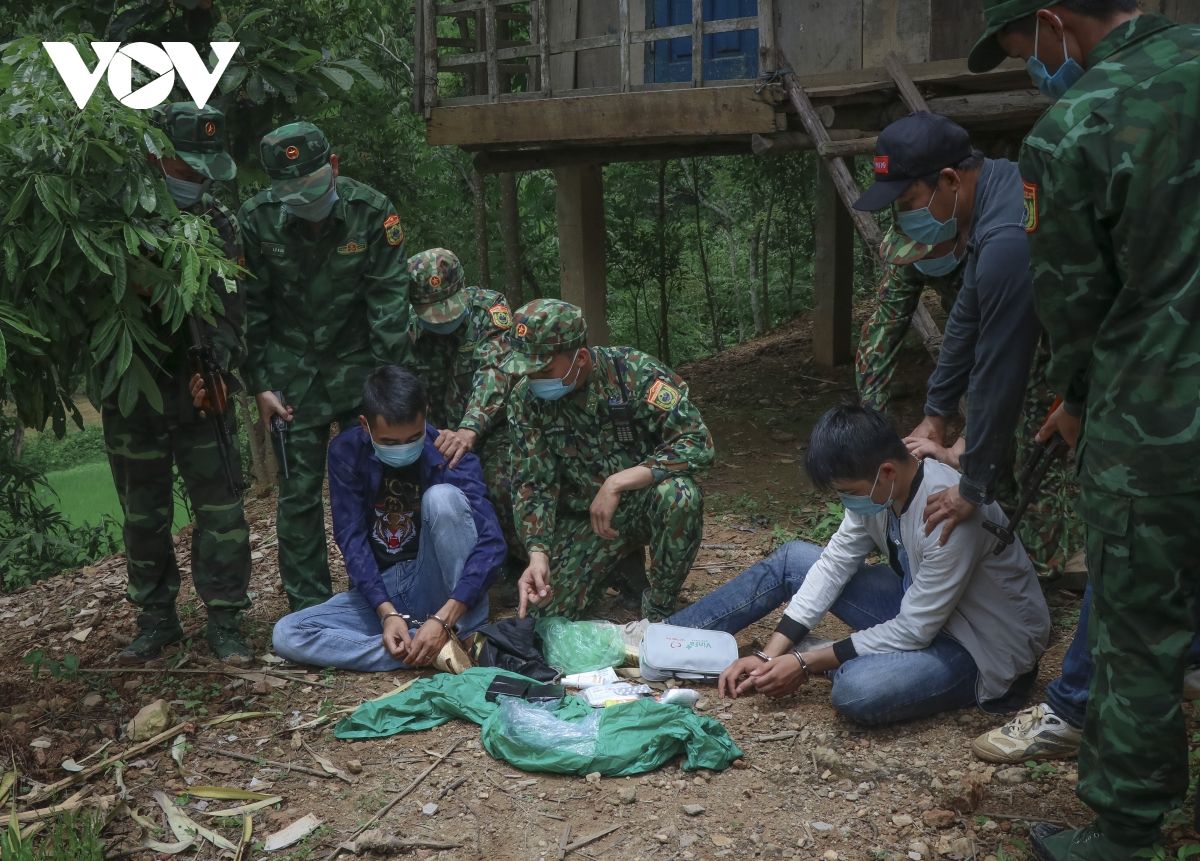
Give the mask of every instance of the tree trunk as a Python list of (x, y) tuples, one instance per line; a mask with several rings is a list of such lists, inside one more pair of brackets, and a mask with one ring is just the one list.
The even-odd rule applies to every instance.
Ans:
[(502, 227), (505, 271), (505, 293), (511, 307), (515, 308), (525, 304), (522, 280), (522, 256), (520, 215), (518, 205), (517, 174), (510, 172), (500, 174), (501, 223)]
[(478, 282), (483, 289), (491, 289), (492, 285), (490, 267), (487, 222), (487, 210), (485, 180), (483, 174), (476, 170), (472, 170), (471, 177), (471, 184), (474, 206), (474, 225), (477, 269), (479, 273)]
[(249, 469), (252, 484), (256, 489), (256, 495), (264, 495), (277, 485), (278, 466), (272, 441), (258, 416), (257, 409), (247, 392), (240, 392), (237, 396), (237, 402), (241, 408), (242, 418), (247, 431), (251, 454)]
[(539, 299), (543, 297), (543, 292), (533, 270), (528, 263), (522, 263), (522, 270), (525, 284), (530, 288), (532, 299)]
[(762, 293), (761, 304), (764, 323), (767, 328), (771, 327), (773, 323), (770, 301), (769, 286), (769, 245), (773, 216), (776, 200), (776, 191), (777, 185), (772, 183), (760, 248), (761, 258), (761, 273)]
[(20, 460), (23, 450), (23, 446), (25, 439), (25, 426), (20, 418), (14, 418), (14, 425), (9, 443), (10, 451), (10, 457), (13, 462)]
[(714, 353), (722, 352), (722, 344), (716, 298), (711, 279), (702, 226), (700, 197), (698, 173), (693, 159), (691, 174), (695, 199), (694, 214), (698, 250), (704, 282), (706, 297), (709, 308), (712, 331), (712, 342)]
[(669, 315), (670, 307), (668, 291), (668, 278), (666, 256), (666, 179), (668, 161), (664, 159), (660, 163), (658, 183), (658, 197), (657, 220), (659, 255), (659, 273), (658, 277), (659, 287), (659, 357), (666, 365), (671, 366), (669, 328)]
[(764, 334), (766, 330), (758, 285), (759, 273), (759, 250), (762, 228), (760, 224), (756, 224), (750, 237), (749, 244), (748, 276), (746, 283), (755, 335), (760, 336)]

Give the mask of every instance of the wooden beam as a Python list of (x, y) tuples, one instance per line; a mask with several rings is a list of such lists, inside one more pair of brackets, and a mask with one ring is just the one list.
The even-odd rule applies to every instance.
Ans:
[(552, 97), (552, 79), (550, 67), (549, 36), (549, 0), (537, 0), (539, 13), (536, 27), (539, 44), (540, 65), (539, 70), (539, 85), (542, 95), (547, 98)]
[(426, 128), (429, 145), (490, 146), (575, 141), (615, 141), (630, 142), (663, 136), (696, 137), (766, 133), (782, 130), (784, 117), (755, 94), (753, 85), (691, 88), (584, 97), (564, 97), (503, 102), (496, 105), (440, 107), (434, 111)]
[(452, 16), (466, 12), (486, 11), (488, 6), (509, 6), (527, 2), (529, 0), (460, 0), (460, 2), (446, 3), (439, 3), (433, 2), (434, 14), (439, 17)]
[(559, 239), (561, 298), (582, 308), (589, 332), (589, 345), (608, 345), (609, 335), (606, 315), (605, 224), (602, 169), (598, 164), (556, 168), (555, 173), (557, 182), (556, 205)]
[(889, 52), (885, 59), (885, 67), (894, 82), (902, 100), (911, 112), (929, 112), (929, 107), (924, 98), (909, 75), (902, 62), (895, 52)]
[[(754, 134), (751, 139), (751, 151), (758, 156), (778, 155), (790, 152), (814, 150), (818, 147), (810, 136), (802, 132), (781, 132), (774, 134)], [(859, 130), (829, 129), (827, 133), (832, 142), (852, 141), (868, 137), (867, 133)]]
[(551, 150), (482, 151), (474, 155), (474, 167), (483, 174), (518, 172), (584, 164), (606, 164), (622, 162), (636, 162), (695, 157), (741, 155), (749, 155), (751, 152), (744, 137), (717, 142), (677, 143), (662, 143), (649, 145), (619, 146), (590, 146), (563, 148)]
[(817, 147), (818, 154), (823, 158), (844, 157), (871, 154), (875, 152), (878, 139), (877, 135), (853, 139), (849, 139), (841, 141), (830, 141)]
[(629, 92), (631, 80), (630, 59), (630, 51), (631, 41), (630, 37), (631, 27), (629, 5), (629, 0), (618, 0), (619, 48), (620, 53), (619, 62), (621, 92)]
[(829, 171), (819, 171), (815, 207), (817, 215), (814, 242), (813, 284), (814, 300), (813, 325), (813, 350), (815, 362), (826, 367), (842, 365), (853, 360), (852, 318), (854, 258), (853, 225)]
[(499, 75), (497, 51), (497, 37), (496, 0), (486, 0), (484, 10), (485, 47), (487, 71), (487, 91), (490, 101), (496, 102), (499, 95)]
[(758, 32), (759, 36), (759, 74), (765, 74), (775, 71), (778, 67), (778, 60), (775, 52), (776, 36), (776, 29), (775, 0), (758, 0), (759, 20)]
[(692, 0), (691, 65), (691, 83), (693, 87), (701, 87), (703, 80), (703, 27), (704, 21), (703, 0)]

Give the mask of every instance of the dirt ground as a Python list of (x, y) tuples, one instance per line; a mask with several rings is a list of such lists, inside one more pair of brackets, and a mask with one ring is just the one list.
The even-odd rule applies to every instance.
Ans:
[[(968, 743), (997, 720), (974, 709), (883, 730), (865, 731), (837, 718), (828, 702), (828, 682), (816, 681), (791, 699), (719, 701), (708, 687), (699, 709), (721, 721), (746, 754), (740, 766), (721, 773), (684, 773), (675, 765), (637, 778), (596, 780), (524, 773), (483, 753), (475, 726), (456, 722), (426, 733), (351, 743), (335, 741), (330, 728), (339, 713), (408, 681), (413, 674), (375, 675), (301, 671), (262, 659), (243, 676), (216, 673), (203, 644), (203, 610), (187, 580), (189, 555), (186, 529), (177, 545), (185, 583), (179, 605), (192, 641), (145, 673), (114, 670), (111, 656), (130, 636), (135, 615), (123, 599), (124, 561), (118, 556), (0, 599), (0, 751), (27, 779), (45, 784), (70, 776), (59, 764), (82, 759), (112, 740), (103, 757), (128, 749), (125, 726), (140, 707), (160, 697), (170, 701), (175, 721), (193, 720), (180, 766), (170, 756), (170, 740), (125, 760), (126, 805), (160, 828), (151, 834), (115, 804), (104, 832), (109, 857), (154, 856), (138, 848), (145, 837), (174, 841), (151, 795), (157, 789), (186, 804), (187, 814), (237, 843), (241, 823), (202, 815), (240, 802), (206, 801), (187, 794), (197, 785), (233, 786), (282, 796), (280, 805), (253, 814), (256, 842), (311, 813), (323, 826), (297, 845), (270, 854), (256, 847), (251, 858), (324, 859), (431, 765), (435, 768), (378, 823), (383, 835), (407, 842), (375, 856), (502, 861), (545, 858), (990, 859), (1025, 859), (1025, 821), (1046, 819), (1081, 825), (1089, 816), (1073, 795), (1076, 773), (1073, 762), (995, 769), (971, 758)], [(818, 529), (826, 503), (802, 479), (803, 441), (820, 411), (853, 394), (852, 371), (811, 368), (808, 327), (802, 322), (683, 370), (713, 430), (720, 458), (705, 482), (708, 507), (704, 544), (684, 596), (693, 600), (767, 553), (779, 540)], [(268, 652), (271, 624), (287, 610), (276, 572), (273, 502), (261, 498), (249, 503), (255, 564), (248, 626), (258, 651)], [(1054, 640), (1041, 665), (1041, 685), (1055, 676), (1078, 615), (1078, 596), (1054, 592)], [(928, 362), (914, 347), (900, 389), (910, 394), (898, 411), (915, 423)], [(92, 799), (120, 794), (111, 768), (87, 780)], [(1169, 821), (1174, 846), (1196, 841), (1181, 812)], [(202, 722), (222, 715), (263, 711), (277, 714), (207, 727)], [(94, 672), (52, 677), (68, 654)], [(220, 851), (204, 842), (178, 857), (216, 858)], [(770, 620), (743, 634), (743, 644), (770, 636)], [(499, 589), (492, 605), (502, 614), (512, 612), (511, 596)], [(37, 650), (44, 660), (35, 681), (27, 657)], [(316, 756), (326, 757), (340, 774), (325, 774)], [(816, 632), (831, 637), (844, 633), (828, 623)], [(231, 758), (211, 750), (241, 753), (254, 761)], [(615, 830), (593, 841), (575, 845), (614, 826)], [(312, 775), (266, 762), (308, 768)]]

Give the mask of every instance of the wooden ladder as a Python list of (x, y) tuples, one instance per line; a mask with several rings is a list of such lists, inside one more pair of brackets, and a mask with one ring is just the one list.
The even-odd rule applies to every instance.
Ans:
[[(847, 148), (833, 142), (808, 95), (798, 81), (782, 49), (777, 47), (782, 67), (787, 70), (783, 75), (787, 93), (818, 153), (824, 160), (833, 182), (863, 241), (878, 253), (881, 249), (883, 234), (873, 214), (856, 210), (853, 204), (862, 194), (842, 154)], [(905, 104), (913, 111), (928, 110), (928, 106), (896, 55), (892, 52), (884, 62)], [(942, 334), (922, 302), (919, 302), (911, 320), (929, 353), (936, 359), (942, 342)]]

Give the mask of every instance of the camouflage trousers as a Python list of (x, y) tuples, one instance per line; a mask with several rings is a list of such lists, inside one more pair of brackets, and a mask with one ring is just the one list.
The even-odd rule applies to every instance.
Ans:
[[(327, 453), (331, 431), (329, 423), (290, 429), (287, 437), (288, 479), (279, 474), (276, 522), (279, 572), (292, 613), (322, 604), (333, 596), (326, 538), (323, 490), (326, 474)], [(336, 418), (340, 428), (352, 427), (358, 423), (358, 410)]]
[(475, 452), (480, 459), (486, 486), (500, 523), (504, 538), (511, 552), (521, 546), (515, 530), (513, 507), (513, 489), (515, 482), (511, 437), (505, 425), (492, 430), (483, 439)]
[[(1084, 546), (1084, 527), (1074, 507), (1078, 492), (1073, 461), (1064, 456), (1051, 463), (1045, 475), (1037, 497), (1029, 507), (1017, 529), (1020, 540), (1040, 576), (1054, 577), (1062, 574), (1073, 555)], [(1036, 355), (1027, 389), (1021, 420), (1017, 433), (1016, 470), (1018, 475), (1038, 449), (1035, 437), (1046, 418), (1055, 399), (1046, 382), (1045, 375), (1050, 357), (1043, 340)], [(997, 495), (1007, 512), (1011, 512), (1015, 506), (1019, 490), (1013, 482)]]
[(649, 545), (650, 565), (647, 574), (648, 586), (641, 594), (642, 616), (658, 622), (675, 612), (679, 593), (699, 550), (703, 533), (703, 492), (691, 477), (668, 477), (654, 486), (623, 494), (612, 524), (621, 537), (614, 540), (602, 539), (593, 532), (588, 514), (562, 510), (558, 511), (551, 555), (551, 581), (554, 592), (550, 603), (539, 611), (540, 615), (585, 619), (609, 585), (622, 586), (616, 581), (623, 559)]
[[(247, 591), (250, 574), (249, 534), (242, 499), (229, 491), (211, 425), (205, 421), (177, 421), (178, 400), (164, 391), (164, 414), (160, 414), (141, 403), (132, 416), (123, 416), (114, 406), (102, 409), (102, 423), (106, 449), (124, 518), (123, 533), (129, 580), (127, 598), (147, 615), (172, 616), (180, 585), (180, 574), (174, 552), (172, 532), (174, 496), (173, 464), (184, 481), (194, 521), (191, 548), (191, 575), (196, 591), (209, 610), (237, 611), (249, 606)], [(241, 482), (241, 466), (237, 450), (233, 451), (235, 477)]]
[(1088, 638), (1095, 665), (1079, 760), (1078, 796), (1097, 813), (1097, 825), (1106, 839), (1072, 851), (1071, 859), (1130, 858), (1102, 845), (1108, 841), (1127, 848), (1153, 845), (1165, 814), (1184, 800), (1188, 782), (1186, 721), (1181, 703), (1183, 680), (1196, 627), (1200, 587), (1195, 558), (1195, 538), (1200, 517), (1200, 492), (1158, 497), (1130, 497), (1083, 486), (1078, 503), (1086, 525), (1088, 567), (1094, 595)]

